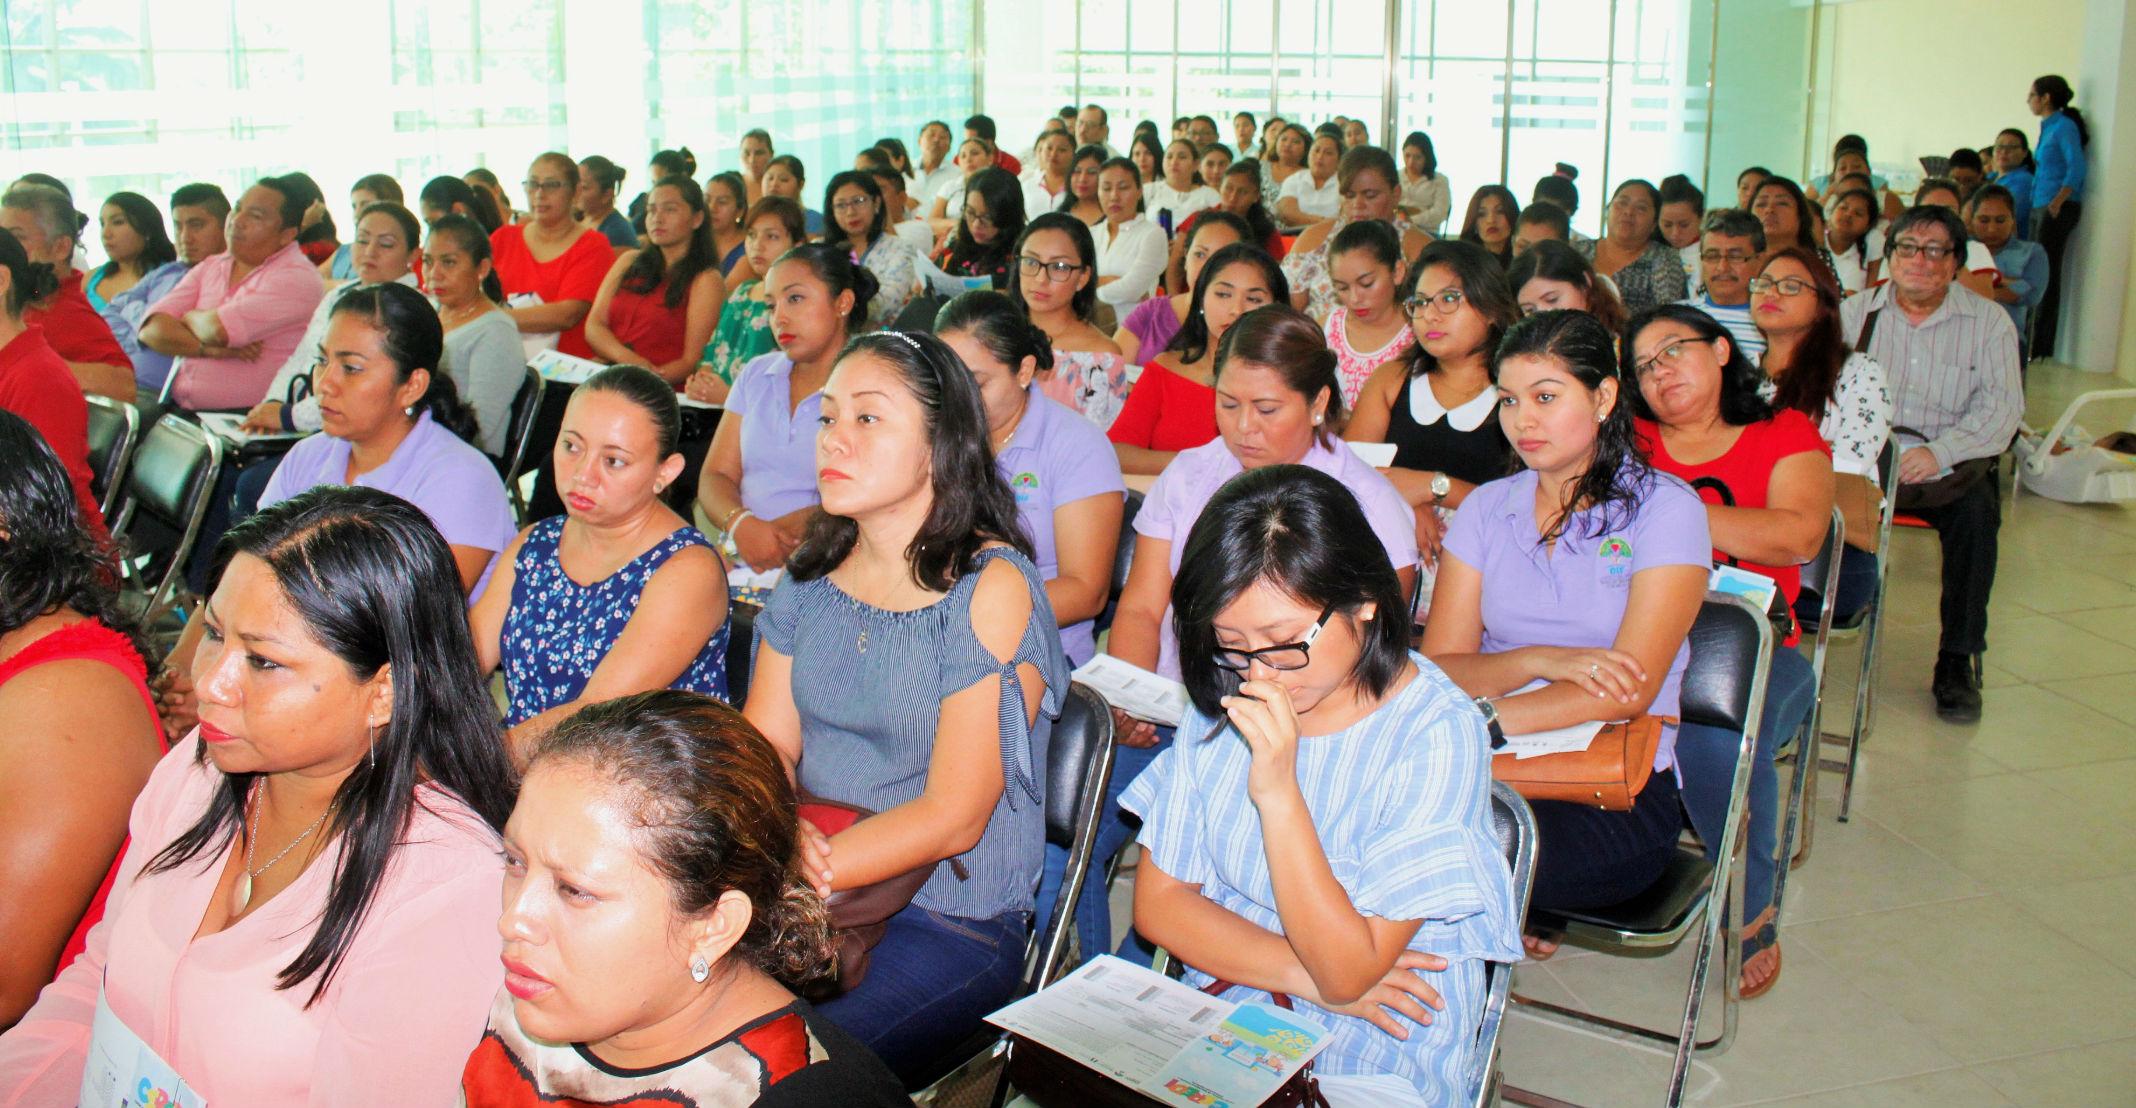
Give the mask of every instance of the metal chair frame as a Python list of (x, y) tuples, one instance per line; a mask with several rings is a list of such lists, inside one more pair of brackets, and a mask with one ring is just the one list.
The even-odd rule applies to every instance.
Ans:
[[(100, 411), (120, 420), (123, 428), (119, 444), (106, 471), (94, 475), (105, 486), (99, 501), (100, 512), (107, 521), (111, 520), (125, 489), (125, 484), (134, 451), (140, 439), (140, 410), (132, 404), (119, 402), (97, 394), (84, 394), (93, 421)], [(98, 456), (93, 452), (91, 457), (92, 471), (97, 468)]]
[[(1880, 667), (1881, 637), (1898, 487), (1897, 450), (1889, 439), (1879, 457), (1883, 502), (1879, 520), (1875, 584), (1868, 604), (1842, 625), (1817, 629), (1828, 642), (1860, 639), (1860, 652), (1850, 729), (1845, 735), (1848, 748), (1844, 759), (1819, 759), (1817, 769), (1842, 771), (1844, 775), (1837, 821), (1849, 822), (1861, 746), (1873, 729), (1875, 720), (1876, 684)], [(1821, 730), (1823, 690), (1821, 684), (1814, 718)]]
[(1813, 844), (1821, 739), (1822, 698), (1824, 693), (1828, 650), (1845, 540), (1845, 517), (1835, 505), (1827, 538), (1817, 557), (1802, 567), (1806, 580), (1813, 571), (1822, 569), (1821, 579), (1814, 585), (1819, 599), (1819, 616), (1814, 626), (1804, 622), (1800, 629), (1812, 635), (1813, 697), (1811, 710), (1803, 726), (1775, 754), (1786, 754), (1792, 747), (1795, 764), (1783, 828), (1780, 858), (1786, 862), (1776, 876), (1773, 903), (1776, 907), (1781, 903), (1791, 867), (1807, 861)]
[[(1111, 710), (1100, 694), (1081, 683), (1070, 683), (1066, 699), (1082, 701), (1093, 718), (1100, 734), (1078, 783), (1073, 820), (1074, 834), (1067, 845), (1067, 865), (1050, 917), (1028, 940), (1020, 996), (1041, 989), (1059, 977), (1067, 966), (1069, 947), (1075, 933), (1075, 912), (1082, 896), (1092, 891), (1093, 853), (1103, 809), (1104, 796), (1112, 774), (1115, 748)], [(1096, 885), (1096, 892), (1104, 893), (1103, 885)], [(1086, 957), (1102, 952), (1083, 952)]]
[[(143, 624), (153, 624), (179, 601), (177, 588), (196, 543), (223, 465), (224, 451), (221, 437), (192, 422), (167, 414), (142, 439), (137, 451), (164, 429), (187, 440), (205, 454), (204, 468), (187, 492), (186, 503), (180, 507), (181, 520), (167, 521), (177, 523), (180, 534), (162, 578), (150, 589), (139, 568), (129, 559), (121, 559), (121, 572), (125, 583), (142, 589), (146, 597), (138, 615)], [(128, 496), (110, 530), (115, 541), (125, 538), (140, 505), (140, 496), (133, 495), (132, 484), (142, 476), (136, 467), (128, 473)]]
[(516, 394), (511, 407), (505, 454), (499, 465), (517, 520), (524, 524), (527, 504), (519, 483), (527, 468), (527, 456), (533, 431), (538, 420), (547, 383), (539, 370), (531, 365), (525, 369), (526, 377)]
[[(1497, 1100), (1502, 1077), (1498, 1068), (1504, 1015), (1511, 996), (1513, 966), (1487, 962), (1487, 986), (1486, 1001), (1472, 1055), (1470, 1082), (1472, 1108), (1486, 1108)], [(1494, 780), (1491, 789), (1494, 828), (1498, 829), (1514, 885), (1516, 918), (1526, 918), (1532, 888), (1536, 853), (1537, 833), (1532, 809), (1512, 787)]]

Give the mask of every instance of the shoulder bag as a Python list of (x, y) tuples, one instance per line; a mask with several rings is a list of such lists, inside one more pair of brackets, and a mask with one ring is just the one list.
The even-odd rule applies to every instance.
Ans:
[[(830, 996), (856, 988), (865, 977), (871, 950), (885, 934), (888, 920), (905, 909), (943, 862), (922, 866), (868, 885), (834, 891), (826, 900), (837, 958), (836, 988), (824, 990)], [(799, 797), (798, 814), (830, 837), (877, 813), (859, 806), (818, 797), (803, 792)], [(960, 860), (951, 858), (946, 863), (959, 881), (968, 880), (968, 873)]]

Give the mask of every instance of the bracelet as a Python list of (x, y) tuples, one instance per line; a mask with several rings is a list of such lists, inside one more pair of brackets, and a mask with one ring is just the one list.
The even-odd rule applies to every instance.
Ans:
[(724, 533), (730, 531), (733, 523), (741, 514), (747, 510), (742, 504), (738, 504), (726, 514), (717, 526), (720, 531)]
[(722, 529), (729, 538), (733, 538), (735, 534), (735, 528), (743, 519), (752, 517), (753, 513), (745, 508), (736, 513), (731, 517), (728, 525)]

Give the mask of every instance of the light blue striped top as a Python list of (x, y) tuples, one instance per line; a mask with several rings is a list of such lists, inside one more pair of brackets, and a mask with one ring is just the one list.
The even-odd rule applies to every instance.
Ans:
[[(1452, 1104), (1466, 1096), (1471, 1049), (1485, 1000), (1485, 961), (1513, 962), (1522, 956), (1511, 876), (1492, 828), (1488, 734), (1473, 701), (1430, 661), (1411, 653), (1418, 674), (1367, 717), (1336, 733), (1302, 739), (1296, 757), (1301, 790), (1333, 873), (1359, 912), (1386, 920), (1424, 920), (1409, 948), (1443, 956), (1451, 963), (1445, 972), (1427, 975), (1448, 1004), (1428, 1027), (1411, 1026), (1408, 1041), (1397, 1040), (1363, 1019), (1332, 1013), (1298, 1000), (1297, 1009), (1334, 1029), (1333, 1040), (1314, 1064), (1320, 1074), (1390, 1074), (1409, 1081), (1428, 1104)], [(1198, 743), (1215, 721), (1191, 708), (1177, 730), (1179, 739), (1136, 779), (1120, 802), (1145, 818), (1140, 841), (1158, 868), (1251, 923), (1281, 933), (1259, 820), (1246, 788), (1251, 752), (1233, 729)], [(1227, 1000), (1266, 999), (1266, 994), (1241, 987), (1226, 992)], [(1200, 988), (1213, 979), (1189, 967), (1186, 980)]]

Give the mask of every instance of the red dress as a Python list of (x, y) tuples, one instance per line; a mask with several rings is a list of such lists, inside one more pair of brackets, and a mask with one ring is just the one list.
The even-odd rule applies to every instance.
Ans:
[(1206, 444), (1219, 436), (1214, 414), (1215, 393), (1212, 387), (1192, 381), (1154, 362), (1147, 363), (1106, 435), (1112, 443), (1174, 453)]
[[(89, 619), (63, 627), (32, 642), (13, 657), (0, 662), (0, 685), (38, 664), (71, 660), (88, 660), (106, 663), (126, 676), (141, 698), (152, 721), (158, 718), (155, 700), (147, 685), (145, 664), (128, 639), (96, 620)], [(62, 952), (57, 968), (64, 969), (83, 949), (87, 932), (101, 917), (125, 848), (123, 844)], [(158, 729), (159, 748), (165, 746)]]
[(85, 525), (101, 540), (107, 537), (103, 516), (91, 488), (87, 435), (87, 407), (80, 385), (66, 364), (47, 342), (42, 328), (33, 325), (0, 349), (0, 408), (22, 417), (41, 434), (63, 464), (75, 489)]
[(673, 274), (666, 274), (659, 285), (647, 292), (632, 292), (619, 285), (612, 295), (608, 315), (608, 327), (616, 339), (655, 366), (674, 361), (682, 355), (686, 328), (687, 300), (671, 308), (665, 299)]
[[(545, 262), (537, 261), (525, 243), (525, 225), (508, 223), (491, 234), (494, 269), (508, 296), (531, 292), (539, 295), (542, 304), (553, 304), (568, 300), (581, 300), (590, 306), (614, 261), (614, 251), (607, 239), (596, 231), (584, 230), (563, 253)], [(584, 319), (559, 335), (558, 351), (584, 359), (595, 356), (584, 335)]]

